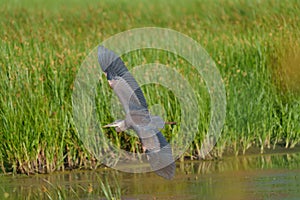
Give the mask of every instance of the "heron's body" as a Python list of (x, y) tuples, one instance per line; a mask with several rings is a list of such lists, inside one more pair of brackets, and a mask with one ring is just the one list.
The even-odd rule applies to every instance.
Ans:
[(172, 179), (175, 173), (175, 163), (172, 154), (171, 147), (159, 130), (164, 126), (164, 122), (159, 116), (151, 116), (144, 96), (137, 82), (129, 72), (122, 60), (113, 52), (99, 45), (98, 52), (98, 61), (107, 78), (110, 85), (118, 97), (125, 111), (126, 115), (124, 120), (119, 120), (104, 127), (115, 127), (118, 132), (124, 131), (128, 129), (133, 129), (137, 134), (141, 141), (144, 150), (147, 155), (150, 164), (153, 170), (159, 175), (168, 179)]

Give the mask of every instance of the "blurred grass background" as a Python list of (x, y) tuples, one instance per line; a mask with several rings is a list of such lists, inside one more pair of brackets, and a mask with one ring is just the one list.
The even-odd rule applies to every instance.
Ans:
[[(181, 1), (100, 1), (56, 1), (52, 2), (32, 1), (0, 1), (0, 32), (0, 92), (0, 165), (3, 172), (12, 171), (22, 173), (49, 172), (68, 168), (97, 166), (97, 162), (82, 145), (72, 123), (72, 111), (71, 98), (74, 79), (79, 68), (84, 59), (93, 48), (102, 41), (115, 34), (129, 29), (149, 26), (170, 28), (189, 36), (201, 44), (215, 61), (222, 75), (226, 87), (227, 103), (226, 121), (221, 137), (211, 155), (219, 158), (226, 152), (234, 154), (246, 153), (249, 148), (259, 148), (261, 152), (281, 146), (292, 149), (300, 142), (300, 45), (300, 2), (295, 0), (285, 1), (276, 0), (256, 1), (244, 0), (224, 1), (195, 0)], [(178, 102), (169, 92), (157, 86), (147, 86), (142, 88), (150, 105), (157, 103), (157, 96), (163, 96), (159, 103), (163, 104), (166, 111), (167, 120), (179, 120)], [(202, 120), (196, 138), (184, 156), (196, 159), (199, 155), (199, 147), (208, 127), (208, 120)], [(145, 61), (169, 61), (183, 68), (183, 72), (192, 73), (189, 65), (175, 56), (163, 54), (157, 58), (150, 52), (145, 52)], [(125, 135), (111, 134), (112, 130), (107, 130), (110, 138), (123, 148), (139, 152), (138, 141)], [(209, 116), (209, 100), (203, 84), (199, 84), (192, 79), (193, 86), (199, 90), (198, 99), (203, 110), (202, 117)], [(144, 61), (140, 57), (128, 56), (125, 60), (129, 68)], [(102, 105), (99, 112), (104, 122), (112, 122), (109, 113), (100, 112), (108, 109), (109, 105)], [(167, 128), (163, 132), (169, 140), (179, 127)]]

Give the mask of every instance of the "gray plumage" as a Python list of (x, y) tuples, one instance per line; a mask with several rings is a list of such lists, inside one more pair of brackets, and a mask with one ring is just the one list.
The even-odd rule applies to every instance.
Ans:
[(118, 132), (127, 130), (128, 129), (133, 129), (137, 134), (142, 144), (144, 150), (147, 156), (152, 169), (159, 175), (167, 179), (173, 179), (175, 172), (175, 163), (172, 154), (171, 146), (170, 145), (159, 130), (159, 129), (164, 127), (164, 121), (159, 117), (150, 115), (146, 101), (142, 91), (138, 84), (125, 65), (121, 58), (112, 51), (102, 46), (98, 46), (98, 60), (101, 67), (107, 78), (110, 85), (119, 99), (125, 111), (125, 120), (119, 120), (103, 127), (115, 127)]

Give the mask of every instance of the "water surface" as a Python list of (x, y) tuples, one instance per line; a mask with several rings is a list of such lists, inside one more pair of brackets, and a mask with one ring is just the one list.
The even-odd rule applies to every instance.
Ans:
[(111, 169), (87, 170), (77, 170), (65, 172), (55, 173), (48, 175), (35, 175), (31, 176), (19, 175), (14, 176), (8, 175), (2, 175), (0, 178), (0, 199), (56, 199), (60, 197), (70, 199), (105, 199), (101, 182), (106, 186), (105, 191), (111, 191), (112, 195), (121, 194), (122, 199), (213, 199), (241, 199), (245, 200), (260, 199), (300, 199), (300, 153), (286, 154), (250, 156), (227, 158), (217, 161), (192, 161), (178, 162), (174, 180), (170, 181), (165, 180), (157, 176), (153, 173), (137, 174), (125, 173)]

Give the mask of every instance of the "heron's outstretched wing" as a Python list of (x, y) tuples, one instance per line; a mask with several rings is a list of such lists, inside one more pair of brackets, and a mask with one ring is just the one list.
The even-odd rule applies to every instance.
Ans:
[(148, 109), (146, 101), (141, 89), (136, 81), (126, 67), (124, 63), (119, 56), (112, 51), (102, 46), (98, 46), (98, 61), (102, 69), (106, 74), (108, 80), (111, 84), (113, 89), (119, 98), (127, 114), (131, 110), (146, 110)]
[(154, 129), (142, 128), (144, 129), (139, 129), (137, 132), (141, 140), (143, 147), (145, 150), (146, 154), (148, 157), (151, 167), (155, 172), (157, 174), (167, 179), (171, 179), (174, 177), (175, 173), (175, 168), (176, 168), (174, 159), (172, 155), (172, 150), (170, 145), (160, 131)]

